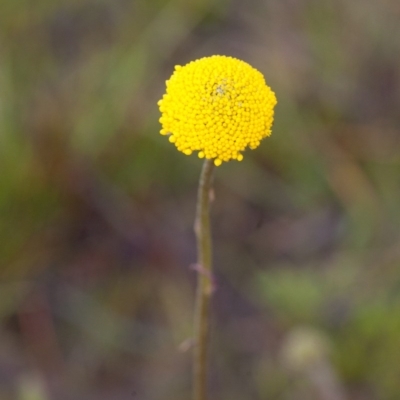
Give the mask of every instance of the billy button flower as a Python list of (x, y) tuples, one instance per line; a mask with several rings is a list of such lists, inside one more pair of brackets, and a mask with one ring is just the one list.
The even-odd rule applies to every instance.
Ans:
[(277, 102), (274, 92), (267, 86), (261, 73), (243, 61), (228, 56), (211, 56), (194, 61), (182, 67), (177, 65), (171, 77), (166, 83), (166, 93), (158, 103), (162, 115), (160, 121), (162, 125), (161, 135), (169, 135), (169, 141), (175, 145), (177, 149), (187, 155), (197, 150), (199, 158), (205, 158), (199, 182), (195, 224), (195, 230), (197, 245), (197, 262), (193, 268), (199, 273), (198, 279), (194, 328), (193, 390), (193, 400), (207, 400), (207, 360), (208, 338), (211, 297), (214, 288), (212, 272), (212, 245), (210, 215), (210, 196), (214, 167), (232, 159), (241, 161), (243, 157), (242, 152), (248, 147), (255, 150), (263, 138), (270, 136), (274, 113), (274, 108)]
[(197, 150), (200, 158), (213, 159), (216, 166), (233, 159), (240, 161), (244, 158), (242, 153), (247, 147), (254, 149), (258, 147), (262, 139), (270, 135), (273, 122), (274, 108), (277, 102), (274, 92), (266, 84), (262, 74), (245, 62), (231, 57), (217, 55), (193, 61), (184, 66), (176, 66), (171, 78), (166, 82), (166, 93), (158, 103), (162, 115), (160, 119), (162, 126), (160, 133), (164, 135), (169, 135), (169, 141), (175, 145), (177, 149), (187, 155)]

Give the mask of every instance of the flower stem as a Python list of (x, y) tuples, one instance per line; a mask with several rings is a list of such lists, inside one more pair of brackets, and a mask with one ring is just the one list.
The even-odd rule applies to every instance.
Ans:
[(196, 233), (198, 257), (197, 264), (198, 276), (194, 331), (194, 377), (193, 400), (206, 400), (207, 396), (207, 355), (209, 323), (210, 305), (210, 301), (213, 289), (212, 274), (212, 258), (210, 220), (210, 195), (214, 165), (213, 160), (205, 160), (202, 170), (199, 183), (195, 224), (194, 229)]

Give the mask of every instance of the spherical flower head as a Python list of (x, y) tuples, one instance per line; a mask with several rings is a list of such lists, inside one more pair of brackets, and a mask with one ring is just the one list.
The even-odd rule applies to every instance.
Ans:
[(164, 135), (169, 135), (169, 141), (175, 145), (177, 149), (187, 155), (197, 150), (200, 158), (214, 159), (214, 164), (218, 166), (223, 162), (235, 159), (239, 161), (243, 159), (242, 153), (247, 147), (254, 149), (258, 147), (263, 138), (270, 136), (274, 113), (274, 108), (277, 102), (275, 94), (265, 82), (263, 75), (257, 70), (245, 62), (232, 57), (215, 55), (190, 62), (184, 66), (176, 66), (171, 78), (166, 82), (166, 93), (158, 103), (162, 115), (160, 119), (162, 126), (160, 133)]

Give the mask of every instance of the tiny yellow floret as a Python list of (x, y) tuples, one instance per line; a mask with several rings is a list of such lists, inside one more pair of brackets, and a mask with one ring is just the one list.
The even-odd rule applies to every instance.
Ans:
[(277, 102), (275, 94), (266, 84), (262, 74), (245, 62), (231, 57), (217, 55), (193, 61), (184, 66), (177, 65), (171, 77), (166, 83), (166, 92), (158, 104), (161, 114), (160, 122), (162, 126), (160, 133), (164, 135), (169, 135), (169, 141), (175, 145), (177, 149), (188, 156), (194, 151), (198, 151), (198, 158), (213, 159), (216, 166), (232, 159), (240, 161), (244, 158), (242, 153), (247, 147), (254, 149), (258, 147), (263, 138), (270, 136), (274, 115), (274, 108)]

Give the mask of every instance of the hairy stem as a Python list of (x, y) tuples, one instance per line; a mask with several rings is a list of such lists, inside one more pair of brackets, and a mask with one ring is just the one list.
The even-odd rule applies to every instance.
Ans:
[(194, 377), (193, 400), (206, 400), (207, 396), (207, 357), (210, 305), (210, 301), (213, 289), (212, 274), (212, 258), (210, 220), (210, 198), (214, 165), (213, 160), (205, 160), (202, 170), (199, 183), (195, 224), (194, 229), (196, 234), (198, 255), (197, 266), (198, 276), (194, 331)]

